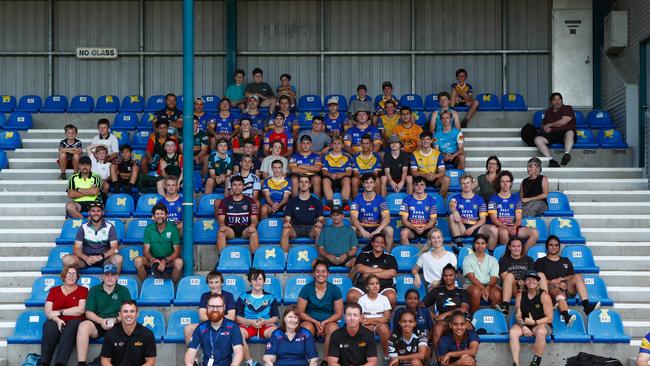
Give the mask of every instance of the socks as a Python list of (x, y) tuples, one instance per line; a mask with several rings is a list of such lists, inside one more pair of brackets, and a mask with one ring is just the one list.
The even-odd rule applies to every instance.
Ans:
[(566, 324), (568, 325), (570, 318), (571, 317), (568, 311), (568, 310), (561, 312), (561, 316), (562, 316)]
[(535, 366), (539, 366), (541, 363), (542, 357), (537, 355), (534, 355), (532, 362)]
[(253, 361), (254, 360), (250, 359), (246, 361), (246, 364), (249, 366), (253, 366)]

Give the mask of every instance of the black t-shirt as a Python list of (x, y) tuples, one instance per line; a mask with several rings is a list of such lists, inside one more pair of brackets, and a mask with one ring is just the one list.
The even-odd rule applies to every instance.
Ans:
[(156, 357), (156, 342), (152, 331), (146, 328), (140, 324), (136, 324), (135, 328), (130, 336), (125, 333), (122, 325), (119, 324), (105, 334), (103, 344), (101, 351), (101, 357), (111, 358), (111, 364), (115, 366), (124, 366), (141, 365), (145, 363), (145, 358), (150, 357)]
[(129, 174), (131, 173), (133, 168), (136, 164), (134, 160), (133, 159), (125, 160), (121, 157), (117, 159), (116, 163), (119, 173)]
[(442, 285), (435, 288), (427, 293), (423, 301), (425, 306), (429, 307), (435, 304), (438, 313), (442, 313), (458, 309), (464, 303), (469, 305), (469, 296), (466, 290), (456, 287), (452, 290), (447, 289), (446, 286)]
[[(388, 253), (384, 252), (379, 257), (375, 257), (373, 250), (365, 251), (361, 252), (356, 260), (356, 264), (360, 264), (375, 268), (380, 268), (386, 270), (392, 269), (397, 270), (397, 263), (395, 257)], [(380, 291), (389, 288), (394, 288), (394, 278), (386, 279), (379, 278), (380, 286)], [(362, 274), (358, 273), (355, 279), (355, 286), (365, 291), (366, 287)]]
[(403, 168), (406, 167), (408, 171), (410, 164), (410, 157), (408, 153), (401, 151), (398, 157), (395, 159), (390, 152), (385, 153), (383, 158), (382, 165), (382, 169), (389, 168), (392, 179), (397, 182), (401, 179), (402, 173)]
[(413, 354), (418, 352), (420, 346), (428, 346), (428, 333), (419, 331), (419, 330), (415, 328), (409, 339), (405, 341), (404, 337), (396, 332), (392, 333), (388, 342), (388, 349), (389, 357), (393, 358), (394, 357), (403, 356)]
[(573, 266), (571, 262), (568, 258), (564, 257), (560, 257), (560, 259), (556, 261), (552, 261), (547, 257), (543, 257), (538, 259), (535, 263), (535, 270), (538, 272), (544, 273), (547, 279), (550, 280), (575, 274)]
[(284, 211), (285, 216), (290, 216), (292, 219), (292, 224), (297, 225), (311, 225), (315, 224), (317, 219), (323, 216), (323, 210), (322, 203), (316, 198), (310, 195), (309, 199), (303, 200), (298, 196), (290, 199), (287, 204)]
[(350, 336), (345, 327), (339, 329), (331, 335), (329, 351), (327, 356), (338, 357), (338, 362), (341, 366), (362, 365), (367, 363), (368, 358), (377, 356), (375, 339), (374, 334), (360, 325), (358, 332), (354, 336)]
[(178, 109), (174, 109), (171, 114), (167, 114), (167, 108), (160, 110), (155, 113), (155, 120), (158, 122), (163, 120), (167, 121), (171, 128), (171, 123), (176, 121), (181, 118), (182, 118), (182, 113), (183, 112)]
[(248, 83), (245, 88), (245, 92), (262, 95), (266, 98), (274, 96), (274, 92), (272, 87), (267, 83), (263, 82), (259, 83)]
[(499, 261), (499, 274), (506, 272), (513, 274), (516, 280), (523, 280), (527, 272), (535, 267), (534, 263), (531, 257), (527, 256), (524, 256), (516, 260), (509, 256), (502, 256)]

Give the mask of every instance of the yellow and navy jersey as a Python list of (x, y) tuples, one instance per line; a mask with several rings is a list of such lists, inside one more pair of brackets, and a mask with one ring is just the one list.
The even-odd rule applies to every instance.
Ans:
[(388, 137), (392, 136), (394, 128), (399, 124), (400, 117), (397, 113), (392, 116), (384, 115), (380, 116), (377, 127), (379, 131), (383, 133), (383, 135)]
[(292, 184), (291, 186), (291, 181), (284, 178), (277, 180), (272, 176), (264, 181), (263, 191), (268, 191), (272, 201), (277, 203), (281, 202), (284, 196), (285, 192), (291, 192)]
[(641, 347), (640, 345), (639, 353), (643, 353), (650, 354), (650, 333), (648, 333), (642, 340)]
[(438, 150), (432, 149), (429, 154), (424, 154), (421, 150), (417, 150), (412, 154), (411, 159), (411, 169), (417, 169), (419, 172), (424, 174), (435, 173), (441, 168), (445, 167), (443, 156)]
[(397, 109), (399, 101), (393, 96), (392, 95), (388, 98), (387, 99), (385, 95), (378, 101), (377, 106), (377, 110), (383, 110), (385, 109), (385, 105), (389, 100), (394, 102)]
[(400, 209), (400, 215), (405, 218), (414, 225), (427, 225), (431, 220), (435, 221), (437, 218), (437, 207), (436, 200), (427, 193), (423, 199), (417, 199), (414, 195), (410, 195), (403, 199)]
[(466, 83), (463, 85), (458, 84), (460, 83), (455, 83), (451, 85), (452, 90), (455, 91), (461, 101), (464, 100), (465, 96), (472, 95), (473, 93), (473, 89), (471, 85), (472, 84)]
[(463, 197), (461, 193), (452, 196), (449, 202), (449, 206), (450, 210), (455, 209), (459, 212), (462, 224), (472, 225), (476, 224), (481, 218), (487, 216), (487, 206), (483, 198), (479, 195), (475, 194), (470, 198)]
[(323, 170), (327, 171), (332, 174), (341, 173), (345, 172), (348, 170), (352, 170), (352, 165), (353, 161), (351, 157), (344, 153), (339, 154), (341, 155), (336, 155), (332, 152), (330, 152), (322, 157), (322, 161), (323, 165)]
[(353, 157), (353, 171), (357, 172), (360, 176), (367, 173), (376, 173), (381, 171), (381, 161), (380, 156), (376, 153), (372, 152), (369, 156), (364, 156), (361, 152)]
[(369, 124), (366, 128), (362, 129), (357, 126), (354, 126), (347, 130), (346, 134), (344, 136), (344, 142), (345, 146), (352, 146), (353, 151), (356, 153), (362, 151), (360, 146), (362, 138), (366, 135), (370, 135), (372, 143), (378, 142), (382, 143), (382, 139), (381, 134), (377, 128)]
[(382, 220), (382, 213), (389, 213), (388, 204), (379, 194), (375, 194), (374, 198), (369, 201), (365, 199), (363, 193), (360, 193), (354, 200), (351, 205), (350, 211), (352, 215), (354, 212), (358, 217), (359, 223), (365, 227), (378, 227)]
[(507, 196), (503, 196), (498, 193), (492, 195), (489, 200), (488, 209), (488, 214), (496, 214), (499, 221), (508, 226), (513, 226), (515, 223), (517, 213), (521, 214), (522, 210), (522, 204), (518, 193), (512, 193)]

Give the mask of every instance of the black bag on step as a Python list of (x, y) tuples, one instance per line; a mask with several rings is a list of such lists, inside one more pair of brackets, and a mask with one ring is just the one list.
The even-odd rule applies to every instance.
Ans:
[(583, 352), (581, 352), (577, 355), (569, 358), (567, 360), (566, 366), (623, 366), (620, 360), (616, 359), (599, 356)]
[(537, 130), (533, 124), (529, 123), (522, 127), (520, 134), (522, 139), (528, 146), (533, 147), (535, 146), (534, 140), (539, 134), (538, 130)]

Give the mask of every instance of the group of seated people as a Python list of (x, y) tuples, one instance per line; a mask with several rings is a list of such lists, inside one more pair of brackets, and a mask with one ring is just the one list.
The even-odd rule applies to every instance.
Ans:
[[(267, 342), (262, 362), (266, 365), (318, 365), (319, 359), (330, 365), (375, 365), (382, 356), (386, 365), (424, 365), (436, 360), (442, 365), (475, 365), (480, 340), (472, 325), (472, 314), (483, 307), (494, 307), (509, 316), (511, 299), (515, 299), (514, 320), (510, 330), (510, 346), (514, 365), (520, 365), (520, 336), (535, 336), (533, 365), (540, 365), (553, 317), (553, 307), (557, 306), (564, 322), (571, 327), (577, 316), (569, 313), (567, 300), (579, 294), (586, 315), (600, 305), (589, 302), (587, 290), (581, 275), (575, 273), (571, 261), (561, 255), (560, 240), (552, 234), (546, 242), (546, 255), (534, 261), (523, 251), (522, 239), (516, 236), (510, 237), (504, 256), (498, 260), (488, 253), (488, 237), (479, 233), (473, 239), (473, 252), (465, 257), (459, 269), (456, 255), (444, 248), (441, 230), (434, 228), (429, 233), (413, 270), (414, 287), (405, 293), (405, 307), (398, 308), (395, 284), (397, 261), (386, 249), (387, 239), (382, 233), (373, 234), (369, 245), (362, 248), (350, 272), (354, 284), (346, 294), (328, 280), (331, 265), (341, 265), (356, 253), (356, 247), (337, 257), (320, 250), (312, 265), (312, 279), (302, 287), (296, 305), (286, 305), (280, 314), (280, 300), (264, 290), (266, 275), (263, 269), (251, 268), (247, 276), (251, 288), (237, 298), (223, 289), (224, 276), (215, 270), (205, 277), (210, 290), (202, 295), (198, 311), (200, 323), (184, 325), (186, 346), (185, 365), (192, 366), (202, 350), (201, 365), (255, 365), (248, 344), (253, 337)], [(119, 269), (113, 256), (98, 255), (94, 258), (76, 254), (70, 255), (83, 262), (97, 260), (103, 264), (102, 283), (88, 289), (78, 284), (79, 270), (68, 257), (61, 273), (63, 284), (50, 290), (45, 305), (46, 321), (44, 325), (41, 355), (43, 364), (65, 365), (76, 344), (79, 365), (86, 365), (89, 340), (105, 337), (100, 357), (102, 365), (155, 364), (156, 348), (152, 332), (134, 322), (138, 310), (127, 288), (117, 283)], [(335, 225), (328, 235), (346, 234), (353, 239), (351, 227)], [(324, 354), (319, 355), (314, 342), (323, 340)], [(374, 336), (379, 337), (382, 354), (378, 355)], [(141, 347), (128, 347), (132, 342), (140, 342)], [(427, 296), (420, 299), (420, 287)]]

